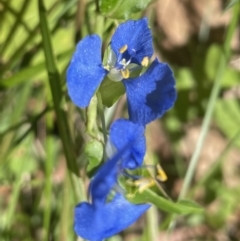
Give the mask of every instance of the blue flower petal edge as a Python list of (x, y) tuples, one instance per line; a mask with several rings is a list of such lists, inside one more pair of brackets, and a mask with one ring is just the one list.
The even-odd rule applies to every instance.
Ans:
[(81, 40), (78, 44), (72, 58), (69, 66), (67, 70), (67, 86), (69, 95), (74, 104), (82, 108), (88, 106), (91, 99), (107, 72), (102, 66), (101, 53), (101, 47), (102, 43), (100, 37), (97, 35), (86, 36), (82, 41)]
[(118, 233), (126, 228), (138, 219), (151, 205), (147, 204), (140, 204), (136, 205), (131, 203), (125, 199), (121, 194), (117, 194), (114, 199), (104, 205), (100, 209), (93, 205), (85, 202), (81, 203), (75, 208), (75, 212), (74, 229), (77, 234), (83, 238), (92, 241), (100, 241), (104, 239), (108, 238)]
[(156, 119), (160, 117), (168, 110), (173, 106), (177, 96), (175, 88), (175, 82), (172, 71), (168, 65), (164, 63), (160, 63), (156, 58), (149, 68), (144, 74), (139, 77), (130, 79), (124, 79), (123, 82), (126, 89), (128, 108), (129, 115), (129, 119), (135, 123), (145, 125)]
[[(144, 134), (145, 130), (146, 129), (142, 126), (129, 121), (123, 119), (119, 119), (112, 124), (110, 128), (110, 142), (115, 146), (117, 150), (121, 150), (127, 143), (135, 142), (130, 149), (122, 156), (121, 167), (124, 168), (130, 169), (134, 169), (142, 165), (142, 164), (146, 150), (146, 142)], [(138, 137), (136, 141), (135, 141), (136, 137)]]
[(148, 21), (147, 17), (136, 21), (132, 20), (128, 21), (119, 25), (112, 37), (111, 43), (111, 47), (115, 53), (118, 58), (119, 58), (121, 48), (126, 45), (127, 45), (127, 49), (125, 53), (127, 56), (123, 56), (128, 60), (129, 55), (132, 58), (131, 62), (134, 63), (141, 65), (142, 60), (146, 57), (151, 58), (152, 54), (153, 56), (152, 36), (150, 28), (148, 26)]

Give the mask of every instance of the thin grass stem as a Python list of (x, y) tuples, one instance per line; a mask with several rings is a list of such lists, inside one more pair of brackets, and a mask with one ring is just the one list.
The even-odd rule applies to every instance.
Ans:
[[(52, 43), (47, 20), (47, 16), (43, 1), (44, 0), (39, 0), (38, 3), (40, 23), (40, 27), (42, 36), (42, 40), (45, 57), (47, 70), (48, 71), (49, 81), (52, 96), (60, 135), (67, 163), (68, 169), (71, 172), (70, 175), (72, 179), (76, 179), (74, 176), (79, 177), (78, 166), (76, 162), (76, 155), (74, 146), (72, 138), (70, 135), (70, 130), (69, 125), (67, 119), (67, 114), (64, 108), (65, 104), (61, 87), (61, 80), (60, 75), (57, 68), (56, 61), (53, 51)], [(78, 190), (81, 192), (80, 196), (84, 197), (85, 193), (80, 189), (77, 188), (76, 183), (72, 180), (71, 184), (72, 183), (76, 201), (78, 201), (78, 195), (77, 197)], [(79, 183), (81, 184), (83, 179), (77, 178)]]
[(205, 116), (204, 115), (203, 123), (198, 141), (197, 142), (196, 147), (190, 162), (186, 175), (184, 179), (183, 186), (180, 192), (179, 199), (181, 199), (185, 197), (188, 191), (192, 181), (199, 158), (205, 139), (208, 132), (213, 112), (215, 104), (218, 98), (219, 93), (221, 88), (221, 80), (226, 67), (227, 63), (230, 53), (230, 42), (234, 33), (237, 24), (238, 18), (239, 6), (240, 5), (236, 4), (233, 10), (233, 16), (230, 22), (230, 24), (227, 30), (225, 42), (223, 48), (223, 50), (218, 69), (213, 88), (210, 97)]

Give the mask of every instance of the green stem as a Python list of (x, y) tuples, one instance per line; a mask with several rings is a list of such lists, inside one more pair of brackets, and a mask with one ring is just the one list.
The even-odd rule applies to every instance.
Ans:
[(203, 185), (206, 185), (209, 181), (219, 169), (223, 163), (226, 158), (226, 157), (229, 152), (233, 147), (237, 140), (239, 140), (240, 136), (240, 129), (238, 129), (238, 130), (236, 133), (226, 146), (222, 152), (221, 152), (216, 160), (212, 166), (206, 173), (198, 182), (195, 186), (191, 191), (191, 193), (195, 191), (198, 188)]
[[(28, 28), (25, 24), (23, 18), (24, 15), (27, 9), (30, 2), (31, 1), (25, 0), (22, 5), (20, 11), (15, 13), (16, 16), (15, 21), (9, 32), (5, 42), (1, 50), (1, 54), (3, 54), (8, 47), (8, 46), (12, 46), (10, 44), (12, 43), (13, 37), (17, 30), (21, 25), (18, 23), (21, 23), (25, 28), (26, 26), (26, 30), (28, 30)], [(4, 2), (1, 3), (5, 6), (3, 7), (9, 7), (7, 6), (9, 5)]]
[[(39, 16), (40, 22), (40, 26), (42, 37), (42, 41), (45, 57), (46, 62), (46, 66), (48, 73), (49, 78), (49, 82), (55, 110), (60, 136), (62, 143), (67, 163), (68, 169), (72, 172), (70, 173), (72, 180), (79, 176), (78, 166), (76, 162), (76, 155), (73, 141), (70, 135), (70, 130), (69, 125), (67, 119), (67, 114), (64, 108), (64, 101), (62, 92), (61, 87), (61, 80), (60, 75), (58, 71), (55, 58), (52, 47), (51, 36), (49, 30), (46, 11), (44, 5), (43, 0), (38, 0)], [(77, 188), (74, 181), (72, 182), (76, 200), (77, 198)], [(78, 182), (81, 183), (82, 179), (78, 178)], [(82, 191), (81, 195), (84, 197), (85, 195)]]
[[(221, 83), (221, 79), (225, 70), (226, 65), (230, 54), (230, 42), (234, 33), (237, 24), (238, 18), (239, 5), (236, 4), (233, 10), (233, 14), (232, 19), (228, 27), (225, 41), (217, 73), (212, 91), (210, 97), (209, 102), (206, 113), (204, 117), (200, 135), (196, 145), (196, 147), (192, 157), (190, 161), (190, 164), (185, 177), (181, 191), (178, 200), (185, 198), (191, 184), (199, 158), (199, 156), (203, 146), (205, 138), (207, 134), (212, 116), (215, 104), (220, 91)], [(168, 228), (169, 233), (175, 228), (177, 215), (175, 215), (170, 219), (172, 220)]]
[(57, 69), (55, 58), (50, 37), (50, 33), (48, 27), (46, 12), (45, 8), (43, 4), (43, 0), (38, 0), (39, 5), (40, 27), (42, 35), (42, 40), (44, 52), (45, 56), (46, 66), (48, 73), (50, 86), (53, 99), (54, 107), (57, 117), (57, 121), (62, 142), (67, 161), (68, 166), (71, 171), (77, 175), (78, 175), (78, 168), (76, 162), (75, 163), (76, 158), (73, 146), (74, 146), (72, 141), (69, 135), (69, 127), (67, 122), (66, 113), (64, 112), (62, 104), (63, 104), (62, 92), (60, 83), (61, 83), (60, 79), (60, 75)]
[[(104, 107), (102, 103), (102, 98), (100, 92), (98, 92), (96, 93), (98, 104), (98, 110), (100, 115), (102, 126), (102, 130), (104, 138), (104, 142), (106, 145), (107, 141), (107, 135), (105, 119), (104, 112)], [(104, 20), (105, 20), (103, 16), (99, 15), (97, 15), (96, 19), (96, 23), (95, 32), (101, 37), (102, 37), (104, 26)], [(106, 154), (104, 150), (104, 157), (106, 157), (105, 154)]]
[(96, 16), (95, 32), (97, 34), (102, 38), (104, 27), (104, 21), (105, 23), (104, 19), (105, 20), (103, 16), (99, 15)]
[(105, 120), (104, 111), (104, 107), (102, 103), (102, 100), (101, 95), (98, 91), (97, 94), (98, 108), (101, 120), (102, 126), (102, 130), (104, 138), (104, 142), (106, 145), (107, 141), (107, 133)]
[[(53, 166), (53, 162), (54, 158), (53, 151), (54, 145), (53, 141), (50, 136), (47, 136), (46, 139), (45, 147), (47, 151), (46, 153), (47, 153), (45, 164), (45, 176), (46, 174), (45, 182), (44, 195), (44, 199), (45, 205), (43, 222), (44, 226), (43, 240), (49, 240), (49, 231), (51, 215), (51, 205), (52, 197), (51, 199), (52, 193), (52, 183), (51, 179)], [(52, 117), (49, 113), (47, 116), (46, 114), (47, 123), (51, 123), (51, 119)]]
[(147, 240), (156, 241), (158, 240), (158, 216), (157, 218), (158, 212), (157, 208), (153, 205), (147, 212), (146, 217), (147, 215)]
[(223, 48), (223, 52), (220, 61), (216, 77), (214, 84), (209, 101), (209, 102), (206, 113), (204, 117), (200, 135), (198, 140), (196, 146), (195, 150), (191, 159), (189, 167), (187, 171), (179, 197), (179, 199), (181, 199), (185, 197), (188, 191), (194, 175), (195, 171), (199, 158), (200, 153), (202, 149), (209, 127), (213, 112), (215, 104), (217, 100), (220, 90), (221, 84), (221, 80), (224, 73), (227, 62), (229, 58), (230, 52), (230, 42), (237, 24), (238, 16), (239, 6), (240, 5), (236, 4), (233, 10), (233, 16), (227, 31), (226, 38)]
[(5, 231), (11, 230), (11, 225), (13, 224), (15, 217), (16, 210), (18, 203), (19, 196), (21, 191), (21, 189), (23, 182), (22, 177), (23, 176), (19, 175), (16, 180), (12, 186), (12, 191), (8, 205), (6, 213), (5, 223), (3, 223), (3, 230), (7, 230)]

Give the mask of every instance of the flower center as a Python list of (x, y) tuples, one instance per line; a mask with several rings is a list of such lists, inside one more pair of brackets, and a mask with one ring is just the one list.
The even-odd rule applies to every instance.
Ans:
[(132, 59), (136, 53), (136, 49), (130, 49), (129, 51), (128, 45), (124, 44), (126, 45), (123, 46), (119, 49), (117, 55), (109, 46), (106, 64), (106, 65), (103, 67), (109, 71), (108, 76), (110, 79), (116, 82), (120, 81), (123, 79), (127, 79), (130, 77), (134, 77), (139, 76), (140, 73), (142, 69), (142, 66), (147, 66), (149, 62), (149, 61), (148, 57), (144, 57), (141, 63), (141, 65), (135, 64), (137, 63), (132, 63)]

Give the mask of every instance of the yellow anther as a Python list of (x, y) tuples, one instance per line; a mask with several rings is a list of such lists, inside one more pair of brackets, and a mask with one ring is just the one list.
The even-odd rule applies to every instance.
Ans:
[(167, 180), (167, 176), (163, 169), (161, 168), (159, 164), (157, 164), (157, 167), (156, 165), (158, 176), (157, 174), (156, 178), (161, 181), (166, 181)]
[(121, 72), (121, 74), (123, 77), (125, 79), (129, 78), (130, 74), (129, 70), (127, 69), (122, 69)]
[(129, 45), (125, 45), (119, 49), (119, 52), (122, 54), (123, 53), (127, 50), (128, 46)]
[(141, 62), (141, 65), (146, 67), (146, 65), (147, 67), (149, 63), (149, 59), (146, 55), (146, 58), (145, 56)]
[(110, 71), (110, 67), (111, 66), (108, 65), (104, 66), (104, 69), (108, 70), (109, 71)]
[(135, 185), (134, 181), (127, 179), (126, 183), (131, 186), (135, 186)]
[(143, 178), (135, 181), (134, 184), (139, 187), (138, 191), (140, 192), (138, 193), (142, 193), (145, 190), (155, 185), (155, 180), (153, 178), (149, 177), (150, 178)]
[(126, 196), (127, 198), (131, 199), (135, 197), (135, 193), (127, 193)]

